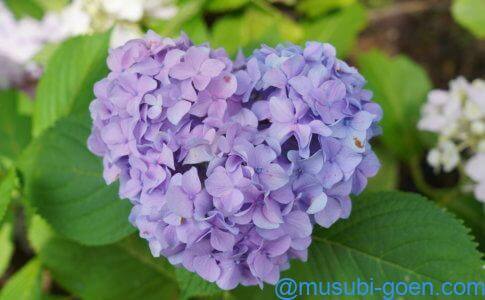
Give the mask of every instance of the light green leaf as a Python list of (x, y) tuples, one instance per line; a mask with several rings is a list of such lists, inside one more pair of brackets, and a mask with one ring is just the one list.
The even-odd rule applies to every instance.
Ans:
[(43, 130), (52, 126), (57, 120), (74, 112), (86, 112), (89, 104), (94, 97), (93, 92), (93, 84), (107, 74), (106, 58), (108, 54), (108, 47), (110, 32), (102, 34), (76, 37), (68, 40), (59, 46), (49, 60), (36, 92), (36, 96), (33, 120), (33, 130), (34, 136), (38, 136)]
[(41, 19), (44, 13), (43, 8), (34, 0), (3, 0), (9, 9), (14, 15), (17, 19), (28, 17), (32, 17), (37, 19)]
[(28, 226), (27, 237), (30, 245), (34, 250), (35, 252), (39, 252), (48, 241), (55, 236), (54, 232), (47, 222), (38, 215), (34, 214), (31, 218)]
[(235, 17), (225, 17), (218, 20), (213, 26), (212, 39), (212, 45), (215, 47), (224, 47), (229, 54), (234, 55), (240, 48), (245, 50), (248, 54), (255, 49), (260, 47), (262, 43), (267, 45), (274, 46), (278, 43), (287, 41), (296, 43), (300, 42), (303, 36), (303, 31), (299, 24), (282, 15), (271, 15), (258, 9), (246, 9), (244, 15)]
[(361, 72), (368, 81), (368, 88), (374, 92), (374, 101), (378, 102), (382, 107), (384, 114), (381, 124), (383, 128), (383, 134), (381, 138), (388, 149), (403, 160), (409, 160), (415, 155), (420, 153), (422, 147), (418, 137), (417, 124), (420, 114), (421, 105), (424, 103), (428, 92), (431, 88), (431, 83), (426, 73), (422, 68), (407, 57), (401, 56), (390, 58), (384, 54), (378, 51), (373, 51), (360, 56), (358, 60)]
[(55, 43), (50, 43), (43, 46), (43, 47), (33, 58), (34, 61), (41, 65), (47, 65), (52, 56), (56, 53), (56, 50), (63, 44)]
[(85, 117), (70, 117), (58, 122), (55, 127), (48, 130), (38, 139), (30, 152), (34, 157), (32, 167), (27, 168), (28, 197), (37, 209), (39, 214), (58, 232), (67, 237), (84, 244), (93, 245), (100, 245), (114, 242), (126, 236), (134, 231), (128, 220), (131, 204), (126, 200), (119, 200), (118, 195), (118, 183), (107, 186), (102, 177), (103, 169), (101, 160), (89, 152), (86, 145), (90, 129), (89, 123)]
[(355, 0), (300, 0), (296, 8), (298, 12), (303, 13), (311, 18), (319, 16), (329, 12), (333, 10), (349, 6), (357, 2)]
[(205, 296), (211, 296), (215, 295), (222, 294), (221, 289), (216, 286), (216, 284), (208, 282), (195, 273), (189, 271), (183, 268), (176, 268), (175, 271), (177, 281), (179, 285), (181, 299), (188, 299), (196, 296), (200, 297)]
[(334, 225), (328, 230), (317, 229), (313, 235), (313, 243), (310, 249), (308, 263), (295, 263), (288, 275), (298, 280), (313, 280), (350, 281), (358, 278), (369, 281), (372, 277), (376, 285), (388, 281), (429, 281), (437, 284), (448, 281), (480, 280), (484, 278), (481, 257), (466, 228), (450, 214), (440, 209), (423, 197), (413, 194), (398, 192), (382, 192), (362, 196), (353, 201), (354, 205), (351, 217)]
[(476, 35), (477, 37), (481, 38), (485, 38), (485, 1), (481, 0), (454, 0), (452, 8), (452, 13), (457, 22), (459, 23)]
[(346, 57), (353, 47), (359, 32), (367, 25), (367, 16), (364, 7), (360, 4), (356, 3), (336, 13), (314, 21), (304, 23), (305, 33), (305, 39), (308, 40), (317, 40), (316, 41), (329, 43), (336, 47), (338, 57)]
[(36, 0), (37, 3), (46, 11), (58, 11), (60, 10), (68, 4), (69, 4), (69, 0)]
[[(33, 112), (34, 104), (34, 102), (30, 95), (24, 92), (20, 91), (18, 91), (18, 111), (20, 115), (25, 116), (31, 117)], [(30, 136), (31, 119), (29, 119), (28, 135)]]
[(374, 150), (381, 163), (381, 167), (378, 172), (376, 176), (369, 179), (365, 192), (378, 191), (384, 191), (393, 190), (397, 188), (399, 177), (399, 163), (394, 157), (384, 150), (376, 147), (372, 149)]
[(13, 234), (13, 227), (11, 222), (4, 222), (3, 225), (0, 225), (0, 279), (4, 273), (7, 269), (9, 265), (14, 249)]
[(182, 31), (186, 33), (195, 44), (200, 44), (205, 42), (209, 39), (208, 34), (208, 29), (204, 21), (200, 15), (189, 20), (182, 25), (181, 30)]
[(200, 44), (205, 43), (209, 39), (208, 34), (208, 29), (206, 24), (201, 15), (196, 15), (187, 19), (183, 22), (179, 23), (179, 27), (174, 27), (171, 19), (169, 20), (152, 19), (147, 22), (147, 27), (163, 36), (170, 36), (176, 38), (183, 32), (188, 35), (191, 40), (196, 44)]
[(150, 263), (140, 260), (138, 256), (134, 256), (123, 247), (116, 245), (97, 247), (85, 247), (66, 240), (51, 239), (41, 251), (40, 257), (44, 265), (51, 271), (54, 278), (66, 289), (83, 299), (137, 299), (147, 300), (152, 299), (176, 299), (176, 285), (172, 278), (168, 276)]
[(248, 40), (248, 35), (244, 34), (243, 27), (244, 29), (243, 20), (241, 17), (234, 17), (230, 16), (221, 18), (214, 23), (212, 31), (212, 36), (211, 45), (214, 47), (224, 47), (228, 53), (232, 55), (236, 53), (238, 49), (246, 44)]
[(19, 271), (12, 277), (8, 280), (6, 284), (0, 292), (0, 300), (33, 300), (40, 299), (41, 295), (41, 285), (40, 287), (41, 279), (41, 265), (39, 260), (35, 258), (29, 262)]
[(12, 194), (19, 185), (19, 183), (15, 169), (11, 168), (8, 172), (6, 176), (0, 180), (0, 224), (1, 224), (7, 210), (9, 204), (12, 198)]
[(185, 23), (195, 18), (200, 15), (205, 4), (207, 0), (188, 0), (183, 3), (179, 8), (177, 15), (172, 18), (168, 21), (149, 20), (148, 27), (152, 28), (158, 33), (163, 36), (175, 37), (179, 36), (182, 29)]
[(12, 91), (0, 91), (0, 156), (4, 156), (10, 159), (14, 160), (29, 143), (31, 136), (31, 123), (30, 119), (20, 114), (17, 107), (18, 103), (19, 93)]
[(245, 5), (251, 1), (249, 0), (211, 0), (207, 6), (207, 10), (214, 12), (222, 12), (230, 10), (234, 10), (239, 8)]

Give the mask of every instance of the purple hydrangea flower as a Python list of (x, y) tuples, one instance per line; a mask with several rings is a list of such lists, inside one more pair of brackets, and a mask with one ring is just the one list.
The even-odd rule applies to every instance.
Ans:
[(177, 40), (161, 38), (150, 31), (145, 39), (133, 40), (111, 52), (107, 62), (111, 73), (95, 85), (95, 98), (90, 107), (94, 127), (88, 142), (89, 150), (103, 158), (105, 179), (108, 184), (118, 179), (120, 183), (120, 196), (129, 199), (133, 205), (130, 220), (148, 242), (153, 256), (165, 256), (172, 264), (183, 267), (218, 285), (221, 289), (232, 289), (239, 285), (275, 284), (282, 271), (288, 268), (290, 259), (306, 260), (314, 224), (327, 228), (339, 219), (348, 217), (351, 209), (350, 194), (360, 193), (365, 187), (368, 178), (376, 174), (379, 163), (368, 141), (380, 131), (377, 125), (382, 113), (379, 106), (371, 101), (371, 94), (363, 89), (364, 80), (355, 69), (338, 60), (332, 45), (310, 42), (303, 48), (292, 45), (259, 48), (247, 59), (240, 56), (234, 64), (222, 49), (214, 50), (205, 45), (195, 46), (185, 35)]

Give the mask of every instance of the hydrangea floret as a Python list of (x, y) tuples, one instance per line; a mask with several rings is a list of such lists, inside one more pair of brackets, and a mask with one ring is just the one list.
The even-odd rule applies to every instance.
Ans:
[(240, 55), (233, 63), (223, 49), (212, 49), (207, 45), (194, 45), (185, 35), (176, 40), (160, 37), (150, 31), (144, 39), (133, 40), (111, 51), (108, 59), (109, 75), (96, 84), (94, 90), (96, 98), (90, 105), (93, 127), (88, 143), (89, 150), (103, 158), (105, 179), (108, 184), (120, 180), (120, 197), (129, 199), (133, 205), (129, 221), (139, 229), (140, 236), (148, 241), (153, 256), (164, 256), (174, 265), (181, 266), (224, 289), (232, 289), (239, 285), (276, 284), (281, 271), (289, 268), (290, 259), (306, 260), (314, 226), (329, 227), (338, 220), (349, 216), (351, 209), (350, 195), (362, 192), (369, 178), (379, 170), (379, 162), (368, 141), (380, 132), (377, 122), (381, 119), (382, 111), (371, 99), (371, 93), (363, 89), (365, 81), (355, 68), (336, 58), (336, 51), (332, 45), (309, 41), (304, 48), (293, 45), (263, 46), (247, 58)]

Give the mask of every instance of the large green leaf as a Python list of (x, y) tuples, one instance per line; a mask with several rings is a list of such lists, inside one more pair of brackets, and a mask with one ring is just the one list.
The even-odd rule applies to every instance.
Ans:
[[(291, 269), (282, 274), (281, 278), (291, 278), (297, 281), (334, 282), (373, 281), (375, 287), (379, 287), (385, 282), (432, 282), (438, 291), (442, 282), (463, 282), (484, 280), (483, 260), (469, 234), (469, 230), (450, 214), (418, 195), (399, 192), (378, 192), (365, 195), (355, 199), (352, 213), (349, 219), (337, 222), (329, 229), (315, 228), (307, 262), (291, 262)], [(274, 287), (267, 285), (263, 291), (256, 288), (238, 288), (233, 294), (239, 299), (268, 299), (274, 295)], [(365, 299), (382, 299), (383, 295), (377, 293), (365, 297)]]
[(368, 81), (368, 86), (374, 93), (374, 100), (380, 104), (384, 111), (384, 116), (381, 123), (384, 132), (381, 138), (388, 149), (398, 156), (402, 159), (407, 160), (411, 158), (422, 150), (421, 144), (418, 138), (417, 124), (420, 114), (420, 109), (431, 86), (430, 81), (425, 71), (418, 65), (406, 57), (402, 56), (391, 58), (380, 52), (373, 51), (362, 55), (359, 58), (360, 71)]
[(17, 108), (19, 95), (17, 92), (11, 91), (0, 91), (0, 156), (4, 156), (10, 159), (15, 159), (21, 152), (25, 146), (29, 143), (31, 135), (31, 122), (29, 118), (20, 115)]
[(40, 299), (41, 295), (41, 265), (39, 259), (33, 259), (12, 277), (9, 280), (0, 292), (0, 300), (35, 300)]
[(41, 216), (51, 224), (56, 231), (69, 238), (85, 244), (96, 245), (112, 243), (132, 233), (134, 229), (128, 221), (128, 217), (131, 205), (127, 200), (119, 200), (118, 195), (118, 184), (107, 186), (102, 177), (103, 172), (102, 161), (88, 151), (86, 143), (90, 130), (85, 117), (69, 117), (57, 123), (55, 127), (48, 130), (38, 139), (32, 149), (33, 163), (31, 168), (27, 168), (29, 173), (27, 179), (29, 197)]
[(36, 98), (33, 118), (33, 130), (34, 136), (38, 136), (42, 131), (51, 126), (59, 119), (73, 112), (82, 112), (87, 111), (88, 106), (93, 97), (93, 84), (107, 74), (107, 69), (105, 61), (108, 54), (108, 47), (110, 32), (89, 36), (82, 36), (69, 39), (57, 48), (55, 52), (49, 60), (36, 92)]
[(44, 265), (51, 270), (53, 276), (64, 288), (83, 299), (138, 299), (176, 299), (177, 288), (173, 278), (168, 276), (166, 272), (157, 267), (155, 259), (149, 258), (155, 262), (147, 262), (144, 258), (140, 259), (139, 255), (144, 255), (138, 251), (127, 251), (125, 247), (117, 244), (108, 246), (94, 247), (85, 247), (66, 240), (52, 239), (41, 250), (40, 257)]
[(372, 278), (376, 285), (389, 281), (430, 281), (437, 285), (449, 281), (483, 280), (484, 276), (480, 254), (476, 249), (476, 245), (468, 234), (469, 230), (451, 215), (420, 196), (398, 192), (384, 192), (365, 195), (353, 201), (355, 205), (350, 219), (337, 223), (329, 230), (315, 230), (313, 237), (313, 244), (310, 250), (308, 263), (296, 263), (288, 275), (298, 280), (313, 280), (350, 281), (358, 278), (368, 281)]
[(481, 0), (454, 0), (452, 8), (452, 12), (454, 17), (458, 22), (480, 38), (485, 38), (485, 1)]
[(0, 180), (0, 225), (7, 210), (9, 204), (12, 198), (12, 194), (19, 184), (17, 176), (15, 169), (12, 168), (3, 179)]
[(318, 40), (317, 41), (330, 43), (336, 47), (338, 56), (341, 57), (345, 57), (352, 50), (358, 34), (367, 24), (367, 16), (364, 8), (361, 4), (357, 3), (345, 8), (333, 14), (311, 22), (304, 23), (305, 33), (305, 39), (308, 40)]

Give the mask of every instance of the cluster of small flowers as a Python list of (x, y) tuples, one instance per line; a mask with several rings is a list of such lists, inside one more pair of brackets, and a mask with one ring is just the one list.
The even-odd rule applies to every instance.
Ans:
[(418, 125), (419, 129), (433, 132), (438, 134), (438, 145), (428, 153), (428, 163), (437, 169), (443, 168), (447, 173), (463, 163), (465, 172), (475, 183), (475, 195), (478, 200), (485, 202), (485, 160), (485, 80), (476, 79), (471, 84), (465, 79), (460, 77), (450, 82), (450, 91), (438, 90), (432, 90), (428, 96), (428, 100), (422, 111), (422, 117)]
[(232, 289), (239, 284), (250, 285), (277, 282), (280, 272), (289, 267), (289, 259), (306, 260), (314, 223), (327, 228), (340, 218), (348, 218), (351, 208), (350, 193), (361, 193), (367, 182), (367, 178), (376, 174), (380, 164), (367, 141), (380, 132), (377, 124), (382, 114), (380, 107), (371, 101), (371, 93), (363, 89), (364, 79), (356, 70), (336, 58), (335, 48), (328, 44), (309, 42), (304, 49), (291, 45), (272, 48), (264, 46), (247, 59), (241, 56), (233, 63), (222, 49), (213, 50), (207, 45), (195, 46), (184, 36), (177, 40), (162, 38), (149, 31), (144, 39), (133, 40), (111, 52), (108, 59), (110, 74), (94, 86), (96, 98), (90, 105), (93, 127), (88, 143), (90, 151), (103, 158), (105, 179), (108, 184), (120, 179), (120, 197), (130, 199), (133, 204), (130, 220), (148, 242), (153, 256), (166, 256), (172, 264), (182, 266), (224, 289)]
[(177, 11), (177, 7), (173, 5), (171, 0), (135, 0), (131, 1), (117, 0), (75, 0), (60, 11), (47, 12), (41, 21), (27, 16), (18, 21), (1, 0), (0, 3), (0, 63), (2, 67), (0, 71), (0, 89), (5, 89), (13, 86), (22, 88), (30, 84), (35, 84), (42, 72), (42, 68), (31, 60), (44, 48), (45, 44), (58, 43), (70, 37), (95, 32), (102, 32), (113, 27), (110, 45), (116, 48), (131, 39), (141, 37), (142, 34), (139, 23), (145, 16), (160, 19), (167, 19), (173, 17)]

